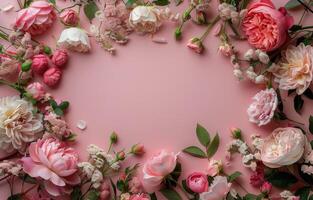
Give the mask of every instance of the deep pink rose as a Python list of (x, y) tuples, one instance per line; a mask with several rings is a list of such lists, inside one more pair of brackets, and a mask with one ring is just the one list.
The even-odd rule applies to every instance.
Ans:
[(44, 88), (41, 83), (37, 82), (36, 82), (29, 84), (26, 89), (27, 92), (31, 94), (34, 99), (38, 100), (42, 99), (45, 95), (45, 93), (46, 93)]
[(17, 18), (15, 22), (15, 26), (18, 30), (22, 30), (23, 31), (28, 32), (32, 35), (39, 35), (43, 33), (51, 27), (56, 18), (56, 14), (55, 14), (53, 6), (49, 3), (45, 1), (35, 1), (27, 8), (23, 9), (18, 12)]
[(199, 172), (195, 172), (188, 176), (187, 180), (187, 185), (193, 192), (197, 193), (201, 193), (207, 191), (208, 187), (208, 183), (207, 176), (204, 174)]
[(260, 1), (253, 3), (248, 7), (248, 11), (244, 18), (242, 23), (243, 29), (247, 37), (249, 43), (256, 48), (265, 51), (271, 51), (276, 49), (282, 45), (285, 41), (287, 37), (287, 32), (293, 23), (293, 18), (287, 14), (286, 9), (282, 8), (276, 10), (274, 5), (271, 0), (260, 0)]
[(64, 49), (59, 49), (57, 50), (53, 53), (51, 61), (52, 61), (52, 63), (59, 67), (62, 67), (67, 63), (68, 59), (68, 54), (66, 50)]
[(52, 87), (56, 86), (59, 82), (61, 78), (62, 74), (62, 72), (59, 68), (55, 67), (49, 69), (44, 73), (43, 78), (43, 82), (50, 87)]
[(150, 200), (149, 195), (145, 194), (141, 193), (143, 194), (134, 194), (130, 196), (129, 200)]
[(68, 10), (63, 11), (59, 16), (61, 20), (64, 24), (72, 26), (76, 26), (78, 23), (79, 19), (78, 14), (75, 10), (71, 9), (66, 9)]
[(29, 157), (25, 157), (21, 159), (23, 163), (23, 170), (32, 177), (37, 178), (42, 178), (44, 182), (44, 186), (48, 193), (54, 196), (58, 196), (65, 192), (70, 192), (69, 186), (72, 186), (80, 183), (80, 179), (77, 172), (78, 155), (76, 151), (72, 148), (66, 146), (65, 144), (54, 138), (47, 138), (45, 139), (40, 139), (36, 142), (31, 143), (29, 147)]
[(48, 69), (49, 65), (49, 60), (47, 56), (43, 54), (36, 54), (38, 55), (34, 55), (32, 61), (32, 70), (37, 74), (41, 75)]

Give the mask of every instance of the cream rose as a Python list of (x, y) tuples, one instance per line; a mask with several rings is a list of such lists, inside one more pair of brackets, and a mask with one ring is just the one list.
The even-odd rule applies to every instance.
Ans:
[(74, 27), (73, 27), (71, 28), (70, 28), (63, 30), (59, 39), (57, 43), (58, 45), (59, 46), (65, 48), (72, 51), (81, 52), (87, 52), (91, 49), (89, 39), (87, 33), (82, 29)]
[(296, 128), (288, 127), (286, 128), (278, 128), (273, 131), (271, 135), (264, 139), (263, 143), (261, 147), (261, 159), (263, 163), (267, 166), (271, 168), (278, 168), (283, 166), (287, 166), (293, 164), (299, 160), (303, 155), (307, 143), (307, 139), (300, 129)]

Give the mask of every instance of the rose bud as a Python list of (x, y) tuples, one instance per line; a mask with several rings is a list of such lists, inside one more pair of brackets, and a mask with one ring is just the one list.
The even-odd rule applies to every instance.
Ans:
[(271, 192), (272, 187), (271, 183), (267, 182), (264, 182), (261, 187), (260, 190), (261, 192), (267, 195)]
[(200, 54), (203, 52), (204, 48), (202, 42), (199, 38), (193, 37), (195, 38), (191, 38), (187, 44), (187, 47), (191, 49), (197, 53)]
[(131, 153), (135, 155), (143, 155), (145, 153), (144, 146), (145, 145), (140, 144), (137, 144), (133, 145), (131, 149)]
[(207, 24), (207, 21), (205, 12), (201, 11), (197, 11), (196, 14), (196, 23), (201, 24), (199, 25), (206, 24)]
[(43, 54), (36, 54), (38, 55), (34, 55), (32, 61), (32, 70), (37, 74), (41, 75), (48, 69), (49, 65), (49, 61), (47, 56)]
[(242, 138), (241, 134), (241, 130), (238, 128), (231, 128), (231, 133), (233, 138), (236, 139), (241, 139)]
[(187, 185), (189, 189), (196, 193), (202, 193), (206, 191), (207, 191), (209, 183), (208, 182), (207, 176), (204, 174), (199, 172), (195, 172), (188, 176), (188, 177), (186, 181)]
[(125, 152), (123, 151), (119, 152), (116, 154), (117, 161), (118, 159), (120, 161), (125, 159)]
[(118, 140), (118, 137), (116, 133), (114, 131), (110, 136), (110, 141), (112, 144), (116, 144)]
[(32, 95), (32, 96), (35, 100), (39, 100), (43, 98), (44, 97), (46, 92), (45, 92), (44, 88), (41, 83), (37, 82), (35, 82), (30, 84), (29, 84), (26, 89), (27, 92)]
[(51, 68), (44, 73), (43, 78), (43, 82), (50, 87), (52, 87), (56, 86), (59, 82), (61, 78), (62, 74), (61, 70), (59, 68), (55, 67)]
[(61, 20), (61, 22), (62, 22), (66, 25), (72, 26), (76, 26), (78, 24), (79, 20), (78, 14), (75, 10), (71, 9), (70, 9), (63, 11), (59, 16)]
[(52, 60), (51, 58), (52, 63), (59, 67), (62, 67), (67, 63), (68, 59), (68, 54), (66, 50), (62, 49), (57, 49), (59, 50), (56, 50), (52, 56)]

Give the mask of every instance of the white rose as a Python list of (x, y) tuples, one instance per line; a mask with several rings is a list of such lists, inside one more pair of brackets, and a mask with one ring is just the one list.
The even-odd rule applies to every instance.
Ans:
[(159, 19), (158, 18), (157, 12), (157, 8), (150, 6), (136, 6), (131, 12), (129, 18), (129, 22), (132, 28), (136, 29), (134, 30), (136, 31), (144, 33), (154, 33), (161, 25), (161, 23)]
[(82, 29), (74, 27), (72, 27), (62, 31), (61, 35), (57, 43), (58, 45), (59, 46), (67, 49), (72, 51), (83, 52), (87, 52), (91, 49), (89, 39), (87, 33)]

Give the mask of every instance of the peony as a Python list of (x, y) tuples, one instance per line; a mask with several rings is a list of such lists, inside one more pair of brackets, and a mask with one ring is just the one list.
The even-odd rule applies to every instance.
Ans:
[(164, 150), (162, 150), (159, 154), (153, 157), (144, 164), (143, 169), (143, 182), (145, 186), (149, 188), (154, 189), (160, 186), (165, 176), (169, 175), (175, 169), (176, 165), (177, 158), (177, 154), (176, 154), (172, 152), (170, 153)]
[(51, 27), (56, 18), (56, 15), (54, 11), (53, 5), (45, 1), (35, 1), (27, 8), (23, 9), (18, 12), (17, 18), (15, 22), (15, 26), (18, 30), (22, 30), (23, 31), (28, 32), (32, 35), (39, 35), (43, 33)]
[(287, 37), (287, 32), (293, 23), (293, 18), (287, 14), (286, 9), (282, 8), (276, 10), (274, 5), (271, 0), (261, 0), (258, 2), (252, 3), (248, 8), (247, 14), (245, 16), (242, 23), (243, 30), (247, 37), (249, 43), (256, 48), (265, 51), (271, 51), (276, 49), (282, 45), (285, 41)]
[(9, 81), (13, 81), (13, 82), (17, 80), (20, 70), (20, 65), (18, 61), (16, 60), (11, 59), (10, 57), (4, 54), (0, 54), (0, 79), (8, 80)]
[(188, 176), (188, 177), (186, 181), (188, 188), (192, 190), (193, 192), (198, 193), (202, 193), (206, 191), (207, 191), (209, 183), (208, 182), (207, 176), (204, 174), (199, 172), (195, 172)]
[(23, 170), (32, 177), (37, 178), (43, 178), (45, 188), (50, 195), (57, 196), (61, 195), (64, 192), (70, 192), (68, 185), (72, 186), (80, 183), (80, 179), (77, 172), (78, 154), (73, 148), (67, 147), (65, 143), (63, 143), (58, 140), (54, 138), (48, 138), (44, 139), (40, 139), (36, 142), (31, 143), (29, 150), (29, 156), (21, 158), (23, 165)]
[(79, 21), (79, 17), (77, 12), (75, 10), (71, 9), (66, 9), (68, 10), (63, 11), (59, 16), (62, 22), (66, 25), (72, 26), (76, 26), (77, 25)]
[(26, 151), (27, 144), (36, 140), (42, 135), (43, 128), (42, 119), (42, 115), (33, 113), (34, 108), (33, 108), (32, 104), (16, 96), (9, 97), (4, 97), (0, 98), (0, 148), (6, 151), (11, 152), (15, 149), (22, 152)]
[(62, 67), (67, 63), (68, 59), (68, 54), (66, 50), (62, 49), (59, 49), (57, 50), (53, 53), (51, 61), (52, 61), (52, 63), (59, 67)]
[(247, 112), (249, 117), (249, 121), (255, 123), (259, 126), (265, 125), (269, 123), (273, 117), (278, 104), (278, 100), (277, 95), (274, 89), (272, 88), (270, 89), (266, 89), (259, 92), (253, 97), (253, 103), (248, 107)]
[(27, 92), (32, 95), (32, 96), (35, 100), (39, 100), (43, 99), (46, 93), (44, 88), (41, 83), (37, 82), (35, 82), (30, 84), (29, 84), (26, 89)]
[(285, 128), (278, 128), (273, 131), (271, 135), (266, 138), (263, 143), (261, 149), (261, 159), (264, 164), (265, 165), (271, 168), (277, 168), (290, 165), (296, 162), (301, 158), (303, 154), (308, 141), (305, 136), (300, 129), (296, 128), (289, 127)]
[(300, 95), (310, 86), (312, 80), (313, 74), (313, 47), (309, 45), (307, 47), (302, 43), (297, 46), (290, 45), (287, 50), (282, 53), (282, 58), (280, 62), (276, 65), (274, 64), (269, 70), (274, 73), (275, 78), (274, 80), (279, 84), (279, 88), (283, 90), (289, 90), (296, 89), (297, 94)]
[(232, 184), (227, 182), (227, 178), (223, 176), (216, 176), (214, 179), (212, 184), (211, 184), (208, 192), (204, 192), (200, 194), (200, 200), (211, 200), (224, 199), (224, 198), (230, 190), (231, 185)]
[(72, 27), (62, 31), (61, 35), (57, 43), (58, 45), (59, 46), (65, 48), (69, 50), (80, 52), (87, 52), (91, 49), (89, 39), (87, 34), (84, 30), (79, 28)]

